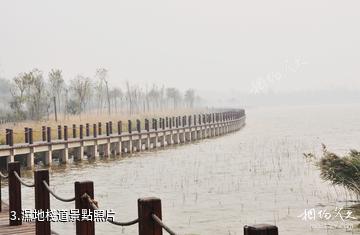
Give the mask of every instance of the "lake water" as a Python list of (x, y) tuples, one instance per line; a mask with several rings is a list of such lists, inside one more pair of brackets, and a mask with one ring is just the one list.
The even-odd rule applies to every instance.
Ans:
[[(221, 137), (199, 141), (193, 144), (175, 146), (158, 151), (144, 152), (138, 155), (93, 163), (70, 164), (65, 167), (54, 167), (51, 174), (51, 183), (57, 193), (65, 197), (72, 197), (74, 189), (73, 181), (92, 180), (95, 185), (95, 196), (101, 208), (115, 210), (117, 220), (126, 221), (137, 218), (137, 199), (141, 197), (154, 196), (162, 199), (163, 219), (171, 228), (181, 234), (213, 234), (242, 235), (244, 224), (264, 223), (277, 224), (282, 235), (325, 234), (350, 234), (359, 233), (357, 229), (350, 231), (340, 227), (350, 224), (357, 226), (357, 221), (349, 221), (343, 222), (335, 212), (336, 207), (345, 207), (353, 205), (346, 200), (355, 199), (340, 188), (335, 188), (320, 179), (319, 172), (312, 162), (304, 158), (303, 153), (321, 153), (321, 143), (327, 144), (329, 150), (342, 154), (352, 148), (360, 149), (360, 105), (326, 106), (254, 108), (247, 110), (247, 124), (241, 131)], [(122, 228), (106, 223), (96, 223), (97, 234), (137, 234), (137, 226)], [(306, 210), (314, 208), (318, 212), (326, 210), (332, 213), (331, 221), (305, 221), (298, 217)], [(61, 234), (75, 234), (75, 226), (71, 223), (52, 223), (52, 229)], [(23, 208), (34, 208), (34, 197), (31, 190), (23, 189)], [(64, 203), (51, 198), (51, 207), (61, 209), (74, 207), (74, 203)], [(325, 222), (335, 226), (326, 228)]]

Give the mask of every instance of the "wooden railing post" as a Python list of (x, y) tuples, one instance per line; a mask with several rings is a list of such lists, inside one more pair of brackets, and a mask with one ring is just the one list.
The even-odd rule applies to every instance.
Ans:
[(97, 125), (95, 124), (93, 124), (93, 137), (96, 138), (97, 136)]
[(85, 125), (86, 132), (85, 130), (86, 134), (86, 137), (89, 137), (90, 135), (90, 127), (89, 123), (86, 123), (86, 127)]
[(47, 127), (47, 142), (50, 143), (51, 141), (51, 127)]
[(46, 127), (44, 126), (42, 126), (42, 141), (45, 142), (46, 140)]
[(79, 135), (80, 139), (83, 139), (83, 131), (84, 133), (83, 129), (84, 131), (83, 125), (80, 125), (79, 130)]
[(34, 129), (30, 128), (28, 130), (28, 136), (29, 144), (33, 144), (33, 130)]
[[(87, 210), (87, 212), (93, 213), (93, 210), (86, 199), (82, 197), (85, 193), (89, 195), (93, 200), (94, 196), (94, 186), (92, 181), (84, 181), (82, 182), (75, 182), (75, 208), (79, 210), (81, 214), (82, 209), (83, 210)], [(90, 221), (80, 219), (76, 221), (76, 235), (94, 235), (95, 233), (95, 224), (94, 220)]]
[(44, 211), (45, 215), (45, 216), (40, 222), (37, 218), (35, 226), (36, 230), (36, 235), (50, 235), (51, 233), (50, 218), (46, 218), (47, 211), (50, 211), (50, 197), (49, 192), (44, 185), (43, 182), (44, 180), (49, 186), (49, 172), (46, 168), (41, 170), (37, 170), (34, 172), (35, 194), (35, 210), (38, 211)]
[(68, 139), (68, 127), (66, 124), (64, 127), (64, 140), (67, 141)]
[(76, 124), (73, 124), (72, 129), (73, 138), (77, 138), (76, 128)]
[(132, 133), (132, 124), (131, 120), (128, 120), (128, 133)]
[(25, 136), (24, 140), (25, 138), (25, 143), (28, 143), (29, 142), (28, 137), (28, 127), (25, 127), (24, 130), (24, 138)]
[(14, 226), (23, 224), (22, 223), (22, 216), (21, 189), (21, 185), (14, 173), (15, 172), (20, 176), (21, 176), (20, 171), (20, 162), (14, 161), (16, 162), (9, 162), (8, 165), (8, 174), (9, 176), (8, 181), (9, 203), (9, 222), (10, 226)]
[(136, 122), (137, 130), (139, 134), (141, 131), (141, 123), (139, 119), (137, 119)]
[(106, 136), (110, 136), (110, 129), (109, 124), (107, 121), (105, 125), (106, 129)]
[(102, 134), (102, 124), (100, 121), (98, 124), (98, 135), (101, 136)]
[(276, 226), (272, 225), (262, 224), (258, 224), (260, 225), (245, 226), (244, 229), (244, 235), (278, 235), (278, 229)]
[(5, 132), (6, 140), (5, 144), (6, 142), (6, 145), (9, 145), (9, 141), (10, 129), (6, 129)]
[(109, 132), (111, 136), (113, 133), (113, 128), (112, 121), (109, 121)]
[(149, 120), (147, 119), (145, 119), (145, 129), (148, 133), (150, 129), (149, 126)]
[(58, 135), (58, 140), (61, 140), (62, 138), (62, 129), (61, 125), (58, 125), (57, 131)]
[(144, 198), (138, 199), (138, 207), (139, 229), (139, 235), (162, 235), (162, 230), (161, 226), (156, 223), (152, 218), (152, 214), (155, 214), (158, 218), (162, 219), (161, 204), (161, 200), (157, 198), (151, 198), (153, 197), (149, 198)]

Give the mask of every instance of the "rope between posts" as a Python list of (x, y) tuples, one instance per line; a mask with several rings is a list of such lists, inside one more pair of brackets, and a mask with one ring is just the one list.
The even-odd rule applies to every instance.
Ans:
[[(137, 219), (127, 222), (120, 222), (108, 219), (107, 222), (108, 222), (115, 225), (120, 226), (130, 226), (135, 224), (139, 222), (139, 221), (138, 217)], [(97, 201), (93, 200), (86, 192), (85, 194), (83, 194), (82, 198), (87, 200), (89, 203), (92, 209), (96, 210), (100, 210), (99, 209)]]
[(23, 181), (16, 171), (14, 171), (14, 174), (15, 176), (21, 184), (27, 187), (34, 187), (35, 186), (34, 182), (33, 184), (29, 184)]
[(48, 191), (51, 194), (57, 199), (64, 202), (70, 202), (75, 201), (75, 197), (67, 199), (61, 197), (55, 194), (55, 192), (51, 190), (50, 186), (49, 186), (45, 180), (43, 180), (43, 183), (45, 187)]
[(7, 176), (3, 175), (0, 171), (0, 178), (8, 179), (6, 178), (8, 178), (8, 174)]
[(177, 234), (168, 227), (168, 226), (163, 223), (161, 219), (154, 214), (150, 215), (152, 216), (153, 220), (171, 235), (175, 235)]

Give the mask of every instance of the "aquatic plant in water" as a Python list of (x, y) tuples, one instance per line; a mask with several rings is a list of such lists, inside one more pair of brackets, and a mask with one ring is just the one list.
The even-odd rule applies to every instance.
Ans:
[[(325, 145), (323, 145), (323, 154), (319, 161), (315, 164), (320, 168), (321, 174), (320, 175), (322, 179), (329, 181), (334, 185), (338, 185), (344, 187), (350, 191), (354, 192), (356, 195), (360, 196), (360, 152), (356, 150), (352, 150), (346, 155), (341, 157), (333, 153), (328, 151)], [(305, 156), (309, 156), (307, 153)]]

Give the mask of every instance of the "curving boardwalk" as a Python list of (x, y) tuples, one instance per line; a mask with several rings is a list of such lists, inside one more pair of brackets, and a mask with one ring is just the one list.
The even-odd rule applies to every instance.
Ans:
[(178, 117), (168, 117), (150, 120), (145, 118), (144, 127), (138, 119), (135, 126), (130, 119), (127, 124), (127, 132), (123, 132), (123, 124), (120, 120), (117, 124), (117, 131), (113, 126), (113, 122), (107, 122), (104, 131), (102, 123), (81, 125), (78, 127), (74, 124), (71, 129), (66, 126), (58, 126), (55, 137), (51, 127), (42, 127), (42, 141), (33, 141), (33, 132), (32, 128), (24, 128), (25, 143), (14, 143), (13, 129), (6, 129), (6, 145), (0, 146), (0, 158), (4, 158), (9, 162), (14, 162), (15, 156), (24, 157), (28, 168), (33, 168), (35, 161), (35, 155), (39, 153), (43, 154), (43, 163), (46, 165), (51, 165), (53, 161), (53, 156), (57, 155), (60, 163), (66, 164), (71, 156), (75, 160), (79, 161), (92, 158), (96, 159), (101, 156), (106, 157), (127, 153), (140, 152), (144, 150), (154, 149), (158, 147), (164, 147), (169, 145), (189, 143), (194, 141), (222, 135), (239, 130), (245, 123), (245, 110), (237, 110), (218, 113), (213, 113), (198, 115), (193, 115)]

